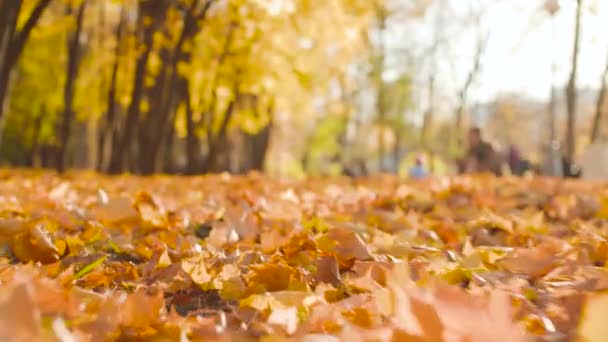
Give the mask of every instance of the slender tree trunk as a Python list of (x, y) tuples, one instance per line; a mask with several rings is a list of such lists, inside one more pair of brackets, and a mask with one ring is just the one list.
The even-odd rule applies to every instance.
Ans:
[(8, 52), (14, 37), (17, 21), (22, 3), (23, 2), (19, 0), (13, 1), (3, 1), (0, 5), (0, 68), (4, 68), (8, 54)]
[[(13, 59), (15, 45), (14, 40), (18, 16), (23, 2), (19, 0), (11, 1), (4, 0), (0, 6), (0, 115), (1, 125), (3, 122), (3, 114), (5, 111), (5, 100), (7, 95), (11, 70), (14, 62)], [(1, 131), (0, 133), (0, 144), (1, 142)]]
[[(60, 134), (60, 150), (58, 155), (57, 168), (58, 172), (64, 172), (67, 167), (66, 162), (67, 160), (69, 137), (70, 139), (72, 122), (74, 115), (73, 103), (75, 91), (75, 83), (78, 76), (78, 71), (80, 63), (80, 38), (83, 27), (84, 17), (84, 13), (86, 8), (87, 0), (80, 4), (76, 14), (76, 26), (73, 33), (68, 37), (68, 55), (66, 75), (66, 82), (64, 88), (64, 106)], [(72, 11), (70, 7), (68, 10), (71, 15)]]
[(591, 134), (591, 141), (594, 142), (599, 138), (605, 138), (600, 135), (601, 129), (604, 109), (606, 100), (606, 95), (608, 79), (608, 59), (607, 61), (601, 79), (601, 84), (596, 104), (595, 114)]
[[(137, 59), (136, 63), (131, 100), (127, 110), (127, 115), (122, 132), (117, 139), (113, 139), (112, 152), (109, 170), (110, 173), (119, 173), (124, 172), (129, 160), (133, 146), (136, 128), (140, 114), (140, 107), (144, 92), (144, 82), (146, 74), (148, 61), (152, 50), (153, 42), (153, 36), (156, 30), (157, 21), (161, 19), (155, 18), (151, 24), (146, 22), (150, 17), (150, 10), (149, 5), (145, 2), (139, 2), (140, 14), (137, 31), (142, 35), (143, 50)], [(160, 8), (156, 10), (165, 11)]]
[[(184, 52), (183, 47), (187, 42), (191, 41), (200, 30), (208, 12), (215, 0), (207, 0), (204, 5), (200, 13), (196, 13), (199, 2), (198, 0), (192, 2), (190, 7), (184, 11), (184, 25), (177, 42), (172, 51), (165, 69), (167, 70), (167, 77), (166, 81), (162, 83), (162, 87), (158, 109), (150, 118), (147, 130), (144, 134), (147, 134), (148, 146), (149, 151), (147, 159), (144, 164), (144, 172), (147, 173), (158, 171), (161, 164), (160, 151), (166, 149), (163, 145), (168, 142), (164, 139), (169, 136), (168, 131), (173, 124), (174, 112), (184, 97), (184, 93), (178, 93), (175, 89), (182, 89), (177, 86), (180, 77), (178, 71), (178, 67), (179, 63), (190, 58), (190, 53)], [(161, 137), (155, 139), (154, 136)]]
[(248, 171), (252, 170), (259, 171), (263, 171), (269, 146), (270, 141), (270, 137), (272, 130), (273, 126), (272, 121), (260, 131), (253, 136), (251, 158), (251, 163), (249, 163), (249, 169), (243, 171)]
[(40, 141), (40, 133), (42, 125), (42, 120), (45, 114), (42, 108), (40, 114), (35, 118), (34, 123), (32, 137), (32, 146), (31, 150), (32, 158), (32, 167), (36, 168), (40, 168), (42, 165), (42, 161)]
[(481, 61), (487, 45), (488, 37), (487, 35), (480, 35), (475, 54), (472, 68), (469, 72), (462, 88), (459, 93), (459, 104), (456, 113), (456, 120), (452, 139), (459, 148), (463, 145), (462, 136), (465, 120), (465, 114), (468, 103), (469, 92), (481, 70)]
[(2, 136), (5, 119), (5, 115), (7, 105), (6, 101), (9, 88), (10, 75), (20, 56), (27, 40), (42, 15), (52, 0), (39, 0), (34, 7), (30, 15), (23, 26), (18, 32), (16, 29), (16, 22), (21, 10), (22, 0), (4, 0), (0, 6), (1, 13), (0, 16), (0, 30), (1, 35), (0, 40), (0, 76), (0, 144), (2, 141)]
[(567, 109), (567, 122), (565, 136), (565, 150), (566, 158), (573, 162), (575, 156), (576, 142), (576, 127), (577, 105), (577, 91), (576, 82), (578, 71), (578, 64), (580, 45), (581, 19), (583, 8), (582, 0), (577, 0), (577, 5), (575, 27), (574, 46), (572, 60), (572, 67), (568, 84), (566, 91)]
[(112, 158), (110, 168), (110, 173), (119, 173), (124, 171), (127, 164), (127, 159), (131, 145), (134, 141), (135, 130), (140, 111), (140, 107), (143, 95), (145, 74), (146, 74), (147, 64), (151, 49), (152, 40), (150, 34), (150, 39), (147, 39), (142, 55), (137, 59), (133, 90), (131, 94), (131, 101), (127, 110), (127, 115), (123, 129), (123, 132), (118, 141), (113, 142), (113, 147)]
[(3, 57), (7, 47), (11, 39), (15, 29), (16, 25), (16, 21), (22, 4), (22, 0), (16, 0), (12, 1), (3, 1), (0, 5), (0, 56)]
[[(164, 106), (164, 100), (167, 96), (166, 93), (176, 91), (172, 87), (168, 87), (169, 70), (169, 66), (171, 58), (171, 52), (167, 47), (163, 47), (157, 53), (161, 62), (161, 66), (159, 71), (155, 78), (153, 86), (145, 88), (145, 98), (147, 98), (149, 110), (141, 115), (138, 121), (138, 145), (141, 149), (145, 149), (145, 153), (139, 153), (137, 160), (141, 174), (149, 175), (155, 172), (155, 166), (161, 146), (161, 142), (165, 138), (161, 132), (161, 128), (157, 124), (163, 114)], [(164, 33), (168, 39), (169, 33), (164, 31)]]
[(379, 41), (380, 45), (378, 49), (379, 54), (377, 63), (376, 78), (377, 94), (376, 103), (378, 130), (378, 171), (380, 172), (384, 171), (385, 167), (386, 139), (385, 134), (386, 108), (385, 104), (386, 100), (385, 95), (385, 89), (383, 77), (385, 60), (385, 37), (387, 14), (383, 6), (376, 9), (379, 26)]
[[(551, 67), (551, 73), (550, 96), (548, 110), (548, 114), (549, 144), (552, 144), (556, 139), (556, 130), (557, 108), (557, 100), (555, 82), (555, 77), (557, 69), (557, 64), (555, 56), (552, 56)], [(554, 16), (551, 17), (552, 33), (552, 40), (555, 41), (556, 39), (556, 20)], [(544, 154), (544, 147), (543, 152)]]
[(4, 113), (6, 113), (8, 105), (7, 99), (7, 95), (9, 87), (10, 75), (10, 71), (0, 70), (0, 146), (2, 143), (3, 137), (5, 121), (5, 117)]
[(270, 138), (273, 126), (273, 108), (272, 106), (267, 110), (270, 117), (269, 123), (261, 130), (254, 134), (243, 133), (244, 156), (240, 159), (245, 159), (242, 163), (243, 166), (240, 171), (244, 173), (252, 170), (259, 171), (263, 170), (270, 142)]
[(200, 168), (200, 155), (201, 151), (199, 141), (195, 129), (196, 124), (193, 117), (193, 111), (191, 107), (190, 91), (186, 88), (185, 112), (186, 110), (186, 126), (187, 132), (185, 148), (185, 152), (187, 160), (186, 173), (192, 175), (198, 173)]
[(114, 60), (112, 66), (110, 78), (110, 83), (107, 96), (107, 102), (106, 117), (102, 124), (100, 131), (99, 140), (98, 162), (97, 169), (100, 171), (104, 169), (107, 156), (107, 146), (112, 146), (114, 133), (116, 129), (117, 109), (116, 94), (117, 90), (118, 74), (120, 63), (121, 48), (126, 24), (126, 7), (122, 7), (121, 9), (119, 22), (115, 33), (116, 45), (114, 51)]
[(55, 163), (56, 159), (55, 154), (55, 147), (45, 143), (40, 146), (41, 167), (47, 169), (55, 168)]
[[(204, 167), (205, 172), (219, 171), (218, 164), (219, 158), (222, 151), (225, 147), (227, 131), (228, 126), (235, 111), (237, 103), (240, 97), (237, 92), (234, 99), (229, 104), (224, 114), (218, 133), (214, 135), (212, 132), (208, 141), (209, 149), (205, 160)], [(212, 126), (207, 129), (212, 129)]]
[[(176, 168), (176, 159), (174, 158), (175, 154), (173, 153), (174, 149), (175, 137), (175, 126), (172, 124), (167, 127), (166, 133), (164, 139), (164, 143), (162, 146), (161, 155), (165, 157), (158, 160), (156, 168), (161, 171), (167, 173), (171, 173), (175, 172)], [(157, 165), (161, 163), (163, 165)]]

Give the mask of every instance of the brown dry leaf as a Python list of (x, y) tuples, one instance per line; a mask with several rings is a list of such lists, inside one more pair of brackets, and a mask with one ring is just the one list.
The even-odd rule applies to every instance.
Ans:
[(144, 291), (136, 291), (128, 296), (121, 311), (125, 320), (124, 323), (131, 327), (139, 327), (144, 328), (149, 326), (160, 318), (161, 312), (164, 308), (164, 301), (162, 295), (162, 293), (158, 292), (154, 295), (150, 295)]
[(513, 321), (511, 301), (507, 294), (498, 292), (491, 292), (487, 298), (473, 297), (457, 289), (451, 288), (440, 288), (436, 295), (436, 305), (437, 311), (444, 325), (447, 334), (453, 333), (473, 341), (483, 342), (498, 336), (509, 341), (526, 341), (525, 335), (518, 324)]
[(140, 216), (142, 221), (152, 227), (159, 228), (166, 227), (168, 222), (167, 213), (165, 209), (153, 196), (146, 192), (139, 192), (135, 198), (134, 206)]
[(339, 286), (341, 281), (340, 277), (339, 266), (337, 260), (334, 256), (322, 256), (315, 260), (316, 274), (316, 278), (318, 282), (326, 283), (335, 286)]
[(9, 337), (13, 341), (32, 341), (39, 340), (42, 336), (42, 321), (40, 311), (34, 302), (33, 293), (34, 289), (26, 282), (21, 281), (16, 283), (14, 288), (8, 291), (4, 289), (5, 298), (0, 298), (0, 338), (4, 339)]
[(424, 302), (415, 298), (411, 298), (411, 307), (412, 313), (417, 319), (425, 339), (429, 342), (442, 342), (444, 339), (444, 327), (437, 311), (432, 305)]
[(370, 253), (361, 237), (351, 230), (344, 228), (337, 227), (329, 230), (326, 234), (320, 237), (317, 241), (318, 248), (326, 253), (335, 254), (341, 264), (356, 260), (371, 260), (373, 259)]
[(559, 243), (553, 241), (544, 243), (534, 248), (522, 248), (518, 249), (497, 262), (498, 265), (511, 272), (523, 274), (533, 277), (539, 277), (547, 274), (559, 264), (561, 260), (559, 255), (563, 250), (563, 246)]
[(113, 223), (122, 222), (132, 222), (137, 220), (139, 215), (133, 206), (132, 200), (126, 197), (110, 197), (109, 200), (93, 210), (96, 218), (103, 222)]

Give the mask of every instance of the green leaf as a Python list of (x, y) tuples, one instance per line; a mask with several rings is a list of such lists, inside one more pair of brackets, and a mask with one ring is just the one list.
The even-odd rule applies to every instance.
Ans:
[(81, 278), (91, 272), (96, 268), (102, 264), (108, 258), (105, 255), (84, 267), (80, 271), (76, 273), (75, 278), (77, 279)]

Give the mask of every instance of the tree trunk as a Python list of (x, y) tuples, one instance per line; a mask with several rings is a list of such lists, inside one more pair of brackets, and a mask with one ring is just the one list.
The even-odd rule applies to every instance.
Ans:
[[(161, 61), (161, 66), (159, 71), (155, 78), (153, 86), (145, 88), (145, 96), (149, 105), (149, 110), (141, 115), (138, 121), (138, 145), (141, 149), (145, 149), (145, 153), (139, 153), (137, 161), (141, 173), (148, 175), (155, 172), (155, 166), (161, 146), (161, 142), (164, 138), (158, 123), (163, 115), (164, 105), (164, 99), (168, 96), (165, 94), (176, 90), (172, 87), (168, 87), (169, 65), (171, 62), (171, 52), (167, 47), (163, 47), (157, 53)], [(169, 32), (164, 32), (168, 39)]]
[[(84, 0), (80, 5), (77, 11), (76, 18), (76, 26), (73, 33), (68, 37), (68, 55), (66, 77), (66, 82), (64, 88), (64, 107), (60, 132), (60, 150), (58, 154), (57, 169), (58, 172), (64, 172), (67, 167), (66, 163), (68, 150), (68, 144), (71, 132), (71, 127), (74, 114), (73, 104), (75, 89), (75, 83), (78, 75), (78, 71), (80, 63), (80, 36), (82, 31), (87, 0)], [(71, 7), (67, 9), (71, 15), (72, 9)]]
[[(4, 74), (8, 61), (9, 50), (12, 48), (14, 36), (16, 28), (17, 20), (21, 7), (23, 1), (17, 0), (13, 1), (3, 1), (0, 5), (0, 70), (4, 76)], [(5, 89), (2, 91), (3, 95), (6, 91), (6, 82), (0, 83), (0, 87)]]
[(9, 88), (10, 75), (22, 52), (29, 35), (52, 0), (40, 0), (34, 7), (30, 15), (25, 22), (21, 30), (16, 31), (16, 21), (21, 10), (22, 0), (4, 0), (0, 6), (1, 13), (0, 16), (0, 32), (2, 35), (0, 38), (0, 55), (3, 59), (0, 59), (0, 142), (1, 144), (4, 123), (5, 119), (6, 101)]
[(170, 124), (167, 128), (166, 133), (164, 139), (164, 143), (162, 146), (161, 155), (164, 158), (160, 158), (157, 162), (157, 169), (162, 172), (167, 173), (174, 173), (177, 167), (176, 160), (174, 152), (175, 134), (175, 126)]
[[(557, 69), (557, 64), (555, 56), (552, 56), (551, 67), (551, 74), (550, 97), (548, 107), (548, 133), (549, 139), (548, 143), (551, 144), (556, 140), (556, 130), (557, 108), (557, 99), (555, 83), (555, 77)], [(552, 31), (552, 40), (555, 41), (556, 39), (556, 20), (553, 15), (551, 19)], [(545, 153), (544, 151), (544, 147), (541, 146), (541, 155)]]
[[(225, 147), (227, 134), (227, 129), (236, 108), (236, 105), (240, 97), (237, 92), (234, 99), (229, 103), (227, 108), (225, 111), (218, 133), (214, 135), (212, 132), (210, 132), (208, 142), (209, 149), (204, 164), (204, 172), (220, 171), (218, 164), (219, 158), (222, 151)], [(207, 129), (212, 130), (212, 126)], [(234, 88), (238, 88), (238, 86)]]
[(12, 1), (3, 1), (0, 5), (0, 55), (3, 61), (5, 54), (6, 50), (9, 44), (12, 39), (16, 26), (16, 22), (22, 5), (22, 0), (14, 0)]
[(112, 158), (109, 171), (112, 173), (119, 173), (124, 171), (127, 164), (127, 160), (135, 132), (137, 122), (139, 117), (141, 101), (143, 96), (144, 82), (148, 60), (151, 50), (152, 39), (150, 34), (150, 39), (146, 39), (144, 50), (142, 54), (137, 60), (135, 74), (131, 96), (131, 101), (127, 110), (127, 115), (122, 133), (118, 141), (113, 141)]
[(167, 57), (167, 62), (162, 70), (167, 70), (164, 76), (166, 80), (162, 82), (159, 97), (159, 103), (155, 112), (149, 116), (147, 123), (146, 130), (143, 134), (142, 138), (147, 140), (148, 152), (142, 169), (144, 173), (151, 173), (159, 170), (162, 160), (159, 152), (167, 148), (163, 145), (167, 143), (166, 139), (169, 135), (170, 126), (173, 125), (174, 112), (185, 96), (185, 93), (176, 91), (183, 88), (177, 86), (180, 78), (178, 71), (178, 66), (180, 62), (188, 60), (191, 54), (183, 51), (183, 45), (192, 40), (200, 30), (210, 8), (215, 0), (208, 0), (203, 7), (200, 13), (196, 13), (199, 2), (198, 0), (192, 2), (188, 9), (185, 10), (184, 17), (184, 25), (177, 42), (172, 51)]
[(118, 74), (121, 49), (121, 44), (123, 39), (126, 22), (126, 8), (122, 6), (121, 10), (119, 22), (115, 33), (116, 45), (114, 52), (114, 59), (111, 71), (110, 82), (107, 98), (107, 104), (106, 117), (100, 129), (99, 139), (98, 162), (97, 168), (100, 172), (105, 169), (105, 162), (107, 157), (107, 146), (112, 146), (113, 137), (116, 129), (117, 105), (116, 98)]
[(187, 158), (186, 173), (190, 175), (193, 175), (199, 172), (200, 168), (200, 155), (201, 151), (198, 137), (197, 137), (195, 129), (196, 124), (193, 118), (193, 111), (191, 107), (190, 91), (186, 88), (185, 112), (186, 110), (186, 126), (187, 132), (185, 148), (186, 149), (185, 153)]
[[(160, 6), (156, 8), (152, 4), (147, 1), (139, 1), (140, 16), (138, 19), (137, 31), (142, 35), (143, 50), (137, 59), (131, 99), (127, 111), (127, 115), (122, 132), (119, 138), (113, 141), (111, 158), (109, 170), (110, 173), (119, 173), (124, 172), (127, 165), (131, 165), (132, 170), (134, 163), (129, 163), (129, 157), (132, 153), (133, 144), (140, 113), (140, 107), (144, 93), (145, 79), (148, 61), (153, 47), (153, 37), (157, 26), (164, 16), (163, 14), (154, 16), (154, 11), (165, 11), (166, 8)], [(145, 22), (153, 17), (151, 24)]]
[(263, 171), (266, 159), (270, 144), (272, 130), (274, 126), (274, 103), (272, 103), (268, 109), (268, 113), (270, 117), (269, 122), (263, 130), (257, 134), (256, 142), (254, 144), (254, 151), (252, 154), (253, 156), (252, 169), (258, 171)]
[(33, 124), (31, 153), (32, 157), (32, 167), (37, 168), (42, 167), (42, 160), (40, 140), (40, 133), (42, 126), (42, 122), (44, 115), (45, 117), (44, 107), (41, 106), (40, 112), (35, 118)]
[(568, 84), (566, 91), (567, 109), (567, 122), (565, 136), (565, 156), (569, 161), (573, 161), (575, 156), (576, 142), (576, 127), (577, 105), (577, 94), (576, 81), (578, 69), (578, 64), (580, 45), (581, 19), (583, 7), (582, 0), (577, 0), (577, 5), (575, 25), (574, 47), (572, 59), (572, 67)]
[(270, 136), (272, 129), (273, 125), (272, 121), (259, 132), (253, 135), (247, 134), (245, 140), (246, 146), (249, 146), (249, 152), (247, 157), (251, 160), (244, 164), (248, 167), (241, 171), (245, 172), (253, 170), (258, 171), (263, 171), (270, 140)]
[(606, 90), (608, 79), (608, 59), (606, 65), (601, 78), (601, 84), (597, 100), (591, 135), (591, 142), (595, 142), (599, 138), (605, 138), (601, 134), (602, 118), (606, 100)]
[(379, 25), (379, 42), (380, 46), (378, 48), (379, 52), (377, 64), (377, 68), (375, 71), (377, 91), (376, 105), (378, 129), (378, 171), (381, 172), (385, 169), (384, 159), (386, 151), (385, 126), (386, 122), (385, 94), (385, 90), (383, 78), (385, 59), (385, 47), (384, 38), (386, 27), (387, 14), (385, 9), (382, 7), (377, 9), (377, 17)]
[(481, 61), (487, 45), (488, 37), (487, 35), (480, 35), (477, 45), (472, 68), (469, 72), (462, 89), (459, 92), (459, 104), (456, 113), (456, 119), (452, 141), (456, 143), (457, 147), (461, 147), (463, 144), (462, 138), (463, 128), (470, 89), (481, 70)]

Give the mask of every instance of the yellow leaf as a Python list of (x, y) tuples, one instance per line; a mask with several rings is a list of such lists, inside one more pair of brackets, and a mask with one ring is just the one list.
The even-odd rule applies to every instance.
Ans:
[(373, 318), (368, 310), (360, 307), (358, 307), (351, 310), (345, 311), (341, 314), (352, 323), (365, 328), (371, 328), (373, 325)]
[(160, 257), (158, 263), (158, 267), (163, 268), (168, 267), (172, 262), (170, 258), (166, 249), (165, 249), (161, 256)]
[(263, 291), (277, 291), (286, 290), (289, 288), (292, 281), (297, 275), (296, 270), (285, 264), (265, 264), (261, 265), (251, 265), (251, 272), (246, 275), (246, 280), (250, 287), (253, 289), (261, 287)]
[(190, 258), (182, 261), (181, 266), (183, 271), (189, 275), (193, 281), (195, 283), (205, 289), (209, 287), (209, 283), (214, 279), (208, 272), (205, 266), (204, 260), (200, 258)]
[(582, 316), (578, 328), (578, 334), (580, 337), (580, 341), (591, 342), (601, 342), (608, 341), (608, 326), (605, 319), (608, 314), (608, 293), (604, 293), (600, 294), (589, 294), (586, 299), (583, 309)]

